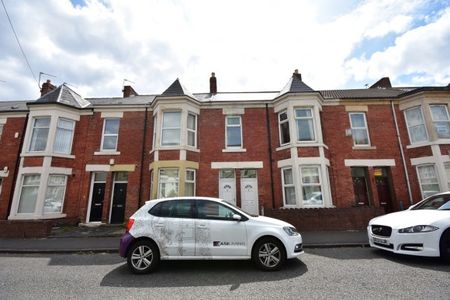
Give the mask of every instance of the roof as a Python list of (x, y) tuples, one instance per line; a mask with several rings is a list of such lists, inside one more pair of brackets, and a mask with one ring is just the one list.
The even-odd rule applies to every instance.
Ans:
[(396, 98), (406, 91), (399, 89), (391, 89), (373, 88), (370, 89), (359, 89), (337, 90), (323, 90), (319, 91), (322, 95), (324, 99), (341, 99), (374, 98)]
[(92, 106), (113, 105), (145, 105), (151, 103), (155, 99), (156, 95), (138, 95), (136, 96), (123, 98), (121, 97), (117, 97), (95, 98), (86, 98), (86, 100), (90, 102)]
[(195, 99), (195, 96), (190, 92), (183, 86), (178, 78), (160, 95), (163, 97), (183, 96), (188, 96)]
[(202, 102), (206, 102), (233, 101), (269, 101), (275, 99), (279, 95), (279, 91), (263, 91), (259, 92), (225, 92), (213, 94), (209, 93), (198, 93), (194, 94), (197, 99)]
[(302, 81), (302, 79), (301, 74), (296, 71), (298, 70), (296, 70), (288, 82), (285, 86), (280, 92), (279, 94), (280, 96), (287, 93), (301, 93), (308, 92), (306, 93), (315, 92), (314, 90)]
[(77, 108), (84, 108), (92, 104), (88, 101), (87, 101), (82, 97), (64, 84), (62, 84), (57, 88), (49, 92), (41, 97), (35, 101), (28, 104), (41, 104), (58, 103), (70, 106)]
[(5, 112), (28, 111), (27, 105), (27, 101), (0, 101), (0, 111)]

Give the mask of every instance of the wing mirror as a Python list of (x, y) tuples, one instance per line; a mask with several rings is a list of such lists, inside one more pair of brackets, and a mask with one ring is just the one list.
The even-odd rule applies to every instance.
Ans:
[(237, 221), (241, 221), (242, 217), (238, 214), (234, 214), (232, 217), (232, 219)]

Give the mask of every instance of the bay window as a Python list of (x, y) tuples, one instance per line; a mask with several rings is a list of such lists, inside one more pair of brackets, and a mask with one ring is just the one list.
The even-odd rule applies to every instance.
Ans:
[(159, 171), (158, 186), (158, 197), (161, 198), (175, 197), (178, 196), (179, 192), (179, 170), (177, 169), (160, 169)]
[(195, 170), (189, 169), (186, 170), (185, 185), (185, 196), (195, 196)]
[(295, 120), (297, 128), (297, 140), (300, 141), (314, 141), (315, 139), (314, 121), (313, 114), (313, 110), (310, 108), (298, 108), (300, 109), (295, 109)]
[(283, 197), (284, 195), (284, 205), (296, 205), (295, 184), (294, 186), (293, 173), (292, 168), (283, 168), (282, 171)]
[(405, 117), (407, 125), (410, 142), (411, 144), (428, 141), (427, 133), (421, 108), (422, 107), (418, 106), (405, 110)]
[(189, 146), (196, 147), (196, 143), (197, 139), (196, 134), (197, 136), (197, 117), (195, 114), (189, 113), (188, 112), (187, 123), (187, 145)]
[(440, 190), (438, 180), (435, 169), (434, 165), (423, 165), (417, 167), (419, 178), (420, 185), (422, 193), (422, 197), (424, 198), (439, 192)]
[(44, 213), (62, 213), (62, 210), (65, 192), (67, 176), (63, 175), (50, 175), (48, 178), (48, 182), (47, 186), (46, 195), (44, 201)]
[(45, 151), (49, 132), (50, 124), (50, 117), (37, 117), (32, 119), (32, 131), (31, 138), (29, 146), (29, 152)]
[(305, 206), (312, 205), (318, 205), (323, 206), (323, 201), (321, 183), (320, 170), (319, 166), (304, 166), (300, 168), (301, 178), (301, 182), (303, 197), (303, 203)]
[(118, 118), (106, 118), (105, 120), (104, 118), (104, 123), (102, 141), (101, 150), (104, 151), (116, 151), (117, 149), (118, 139), (119, 129), (120, 119)]
[(70, 154), (71, 152), (72, 144), (75, 122), (72, 120), (61, 118), (59, 118), (57, 123), (55, 141), (54, 140), (53, 150), (55, 153)]
[(29, 175), (24, 175), (22, 178), (22, 182), (18, 209), (18, 213), (34, 213), (35, 211), (38, 194), (39, 187), (40, 181), (40, 174), (31, 174)]
[(181, 119), (181, 112), (164, 112), (163, 114), (162, 131), (161, 146), (176, 146), (180, 145), (180, 141)]
[(279, 113), (278, 117), (279, 121), (279, 128), (280, 140), (280, 144), (283, 145), (290, 143), (290, 139), (289, 124), (288, 116), (286, 111), (282, 111), (284, 112)]
[(447, 105), (430, 105), (431, 114), (432, 118), (433, 124), (434, 129), (439, 139), (440, 138), (449, 139), (450, 137), (450, 120)]
[(370, 142), (368, 133), (367, 122), (365, 113), (362, 113), (357, 112), (353, 113), (349, 113), (351, 129), (352, 133), (353, 142), (355, 146), (370, 146)]

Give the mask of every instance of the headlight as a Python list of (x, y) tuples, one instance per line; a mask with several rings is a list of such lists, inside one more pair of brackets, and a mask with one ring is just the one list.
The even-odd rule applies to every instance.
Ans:
[(287, 227), (283, 227), (283, 230), (290, 236), (294, 236), (299, 235), (299, 234), (296, 229), (295, 227), (285, 226)]
[(434, 226), (428, 225), (415, 225), (417, 226), (413, 226), (405, 228), (399, 229), (398, 233), (416, 233), (431, 232), (436, 230), (440, 228)]

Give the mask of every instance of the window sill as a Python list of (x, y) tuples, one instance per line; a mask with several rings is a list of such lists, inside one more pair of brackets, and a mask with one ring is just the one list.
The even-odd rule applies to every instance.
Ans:
[(374, 146), (353, 146), (352, 149), (355, 150), (376, 150), (376, 147)]
[(26, 152), (21, 154), (21, 157), (59, 157), (64, 158), (75, 159), (75, 155), (67, 154), (56, 153), (48, 152)]
[(294, 144), (287, 144), (276, 148), (276, 151), (280, 151), (296, 147), (323, 147), (328, 150), (328, 146), (322, 143), (314, 142), (301, 142), (303, 143), (298, 142)]
[(11, 215), (7, 218), (10, 220), (35, 220), (52, 219), (63, 218), (67, 216), (66, 214), (60, 213), (56, 213), (42, 214), (40, 215), (32, 213), (18, 213), (14, 215)]
[(222, 149), (222, 152), (226, 153), (241, 152), (246, 152), (246, 149), (244, 148), (240, 148), (236, 149)]
[(75, 155), (67, 154), (53, 153), (52, 156), (54, 157), (67, 158), (71, 159), (75, 159)]
[(100, 155), (98, 156), (102, 155), (106, 156), (113, 155), (120, 155), (121, 153), (117, 151), (100, 151), (98, 152), (94, 152), (94, 155)]
[(200, 152), (200, 149), (190, 146), (165, 146), (167, 147), (160, 146), (162, 147), (155, 148), (149, 151), (150, 154), (156, 151), (162, 151), (179, 150), (185, 150), (195, 152)]

